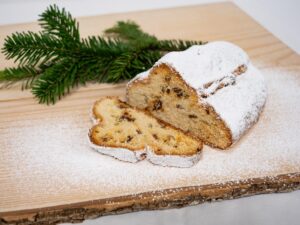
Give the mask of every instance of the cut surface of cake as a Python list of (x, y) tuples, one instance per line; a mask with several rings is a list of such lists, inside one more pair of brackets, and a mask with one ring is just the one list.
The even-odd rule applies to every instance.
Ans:
[(165, 55), (149, 70), (138, 75), (127, 84), (127, 102), (134, 107), (148, 111), (157, 118), (195, 136), (200, 138), (205, 143), (221, 149), (226, 149), (234, 143), (257, 121), (265, 103), (267, 95), (266, 85), (263, 76), (258, 69), (254, 67), (250, 61), (248, 56), (242, 49), (235, 45), (228, 42), (221, 41), (217, 41), (203, 45), (193, 46), (186, 50), (181, 52), (172, 52)]
[(152, 163), (164, 166), (189, 167), (195, 164), (200, 158), (200, 154), (202, 147), (202, 142), (196, 138), (194, 138), (171, 126), (159, 121), (148, 113), (131, 107), (115, 97), (106, 97), (96, 102), (93, 107), (92, 112), (93, 121), (96, 123), (91, 129), (89, 135), (89, 139), (92, 147), (101, 153), (112, 156), (123, 161), (136, 162), (140, 160), (147, 159)]

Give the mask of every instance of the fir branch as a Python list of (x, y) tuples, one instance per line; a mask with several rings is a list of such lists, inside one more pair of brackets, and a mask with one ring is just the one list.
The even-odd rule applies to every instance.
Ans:
[(99, 37), (92, 36), (82, 40), (82, 43), (80, 49), (80, 55), (86, 57), (87, 57), (91, 56), (92, 58), (97, 57), (113, 57), (121, 55), (123, 52), (127, 52), (131, 50), (129, 45), (124, 43), (118, 39), (110, 38), (106, 39), (102, 37), (98, 36)]
[(38, 99), (40, 103), (54, 104), (58, 100), (71, 91), (73, 87), (90, 81), (99, 82), (117, 82), (132, 78), (137, 74), (148, 69), (161, 57), (167, 52), (184, 50), (190, 46), (204, 44), (204, 42), (198, 41), (168, 40), (158, 40), (155, 36), (142, 31), (140, 27), (135, 23), (131, 21), (119, 21), (114, 27), (110, 28), (105, 31), (105, 36), (92, 36), (82, 39), (80, 38), (79, 29), (79, 25), (75, 19), (64, 9), (60, 9), (55, 5), (48, 7), (40, 16), (39, 23), (42, 27), (42, 31), (37, 33), (31, 32), (14, 33), (10, 36), (6, 37), (2, 51), (7, 59), (13, 59), (18, 63), (18, 67), (0, 71), (0, 83), (9, 85), (20, 80), (24, 82), (24, 87), (28, 88), (32, 88), (32, 92)]
[(38, 98), (40, 103), (44, 103), (48, 104), (50, 103), (54, 104), (58, 100), (67, 93), (69, 93), (72, 87), (76, 86), (78, 84), (78, 80), (76, 79), (77, 69), (78, 69), (77, 65), (77, 61), (72, 59), (66, 58), (45, 70), (45, 71), (34, 84), (32, 88), (32, 93)]
[(78, 46), (80, 43), (79, 25), (69, 12), (66, 12), (64, 8), (60, 10), (57, 5), (50, 5), (40, 16), (39, 23), (42, 28), (43, 28), (45, 33), (55, 36), (60, 39), (64, 41), (63, 43), (70, 47)]
[(5, 39), (4, 47), (2, 49), (2, 53), (6, 55), (6, 59), (10, 59), (14, 58), (16, 63), (17, 61), (20, 66), (25, 65), (35, 66), (38, 62), (43, 61), (45, 62), (50, 60), (53, 56), (65, 55), (65, 51), (62, 48), (62, 43), (55, 38), (49, 35), (41, 33), (35, 33), (28, 31), (30, 32), (15, 33)]
[(131, 44), (135, 44), (136, 45), (141, 44), (143, 43), (147, 45), (158, 42), (158, 39), (154, 36), (150, 35), (147, 33), (143, 32), (140, 28), (135, 22), (131, 21), (118, 21), (116, 25), (113, 27), (105, 30), (105, 34), (110, 37), (121, 39), (125, 41), (131, 42)]
[(129, 67), (132, 65), (132, 62), (136, 56), (136, 54), (129, 53), (125, 52), (115, 59), (110, 65), (110, 67), (107, 73), (108, 77), (107, 82), (115, 82), (121, 80), (125, 80), (131, 78), (131, 74), (129, 73), (130, 69)]
[(40, 72), (36, 69), (34, 67), (24, 66), (25, 67), (20, 67), (14, 68), (16, 67), (10, 68), (8, 68), (2, 71), (0, 71), (0, 83), (2, 84), (0, 87), (1, 88), (6, 88), (10, 86), (14, 83), (19, 81), (23, 81), (22, 88), (22, 89), (26, 89), (31, 88), (32, 85), (34, 81), (38, 76)]
[(158, 40), (156, 37), (142, 31), (136, 23), (132, 21), (120, 21), (113, 27), (105, 30), (105, 34), (109, 36), (127, 41), (144, 48), (148, 47), (149, 50), (154, 51), (168, 52), (169, 51), (180, 51), (184, 50), (193, 45), (201, 45), (207, 43), (202, 41), (194, 41), (172, 40)]

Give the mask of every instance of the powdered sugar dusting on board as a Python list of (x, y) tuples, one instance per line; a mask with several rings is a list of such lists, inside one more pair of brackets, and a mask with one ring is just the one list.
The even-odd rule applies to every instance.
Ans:
[[(135, 163), (126, 163), (98, 153), (90, 149), (86, 136), (91, 123), (88, 118), (89, 107), (85, 108), (86, 114), (76, 112), (57, 114), (52, 117), (46, 118), (41, 114), (20, 115), (20, 121), (6, 121), (5, 129), (1, 129), (1, 137), (7, 137), (2, 142), (1, 161), (7, 169), (0, 177), (0, 182), (8, 187), (15, 197), (23, 200), (24, 204), (10, 206), (15, 209), (21, 209), (26, 207), (26, 201), (30, 200), (31, 207), (40, 207), (44, 204), (48, 206), (53, 202), (63, 204), (74, 201), (74, 196), (78, 196), (77, 200), (87, 200), (104, 198), (170, 188), (218, 183), (258, 177), (271, 176), (286, 173), (300, 172), (299, 130), (300, 118), (299, 90), (300, 84), (300, 79), (297, 74), (293, 74), (280, 70), (262, 70), (268, 85), (269, 96), (264, 110), (257, 124), (235, 145), (229, 151), (220, 151), (212, 149), (206, 146), (203, 151), (201, 160), (192, 168), (173, 168), (156, 166), (146, 161)], [(6, 196), (1, 196), (0, 207), (7, 209), (10, 201), (6, 200)], [(44, 194), (41, 190), (45, 190)]]

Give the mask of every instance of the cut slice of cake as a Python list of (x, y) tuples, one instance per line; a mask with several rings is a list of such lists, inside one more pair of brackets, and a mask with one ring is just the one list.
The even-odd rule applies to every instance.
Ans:
[(266, 100), (267, 94), (264, 79), (259, 70), (252, 65), (246, 53), (240, 48), (228, 42), (218, 41), (199, 46), (193, 46), (186, 50), (181, 52), (172, 52), (167, 54), (158, 61), (151, 69), (136, 76), (127, 86), (127, 100), (130, 105), (148, 111), (157, 118), (174, 126), (199, 138), (209, 145), (222, 149), (227, 148), (240, 138), (258, 119), (259, 115), (262, 110)]
[(112, 156), (123, 161), (136, 162), (140, 160), (147, 159), (152, 163), (164, 166), (185, 167), (189, 167), (195, 164), (200, 158), (200, 154), (202, 147), (201, 141), (186, 134), (179, 130), (159, 121), (148, 113), (131, 107), (115, 97), (107, 97), (100, 100), (95, 103), (92, 110), (93, 120), (96, 124), (91, 129), (89, 135), (91, 146), (101, 153)]

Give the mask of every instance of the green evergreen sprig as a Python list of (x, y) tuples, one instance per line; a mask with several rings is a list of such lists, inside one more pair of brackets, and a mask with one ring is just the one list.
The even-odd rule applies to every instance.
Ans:
[(137, 74), (148, 69), (161, 57), (167, 52), (172, 51), (181, 51), (193, 45), (200, 45), (205, 43), (201, 41), (159, 40), (154, 36), (144, 32), (140, 28), (137, 24), (131, 21), (120, 21), (114, 26), (106, 30), (103, 36), (91, 36), (87, 38), (81, 38), (79, 31), (79, 23), (64, 9), (60, 9), (55, 5), (50, 5), (40, 16), (39, 23), (42, 29), (42, 31), (36, 33), (32, 32), (16, 32), (10, 36), (6, 37), (2, 52), (8, 59), (14, 59), (18, 66), (14, 68), (7, 68), (3, 71), (0, 71), (0, 83), (3, 87), (7, 87), (12, 84), (18, 81), (23, 81), (23, 88), (31, 88), (32, 92), (40, 103), (53, 104), (58, 100), (71, 91), (73, 87), (86, 84), (86, 82), (109, 82), (113, 83), (132, 78)]

